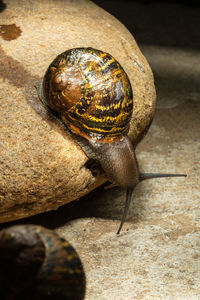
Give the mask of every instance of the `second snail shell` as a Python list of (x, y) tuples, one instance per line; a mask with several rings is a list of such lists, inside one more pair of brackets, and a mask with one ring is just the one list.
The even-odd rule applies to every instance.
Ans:
[(86, 281), (83, 265), (76, 251), (68, 242), (57, 235), (54, 231), (38, 225), (24, 224), (26, 225), (16, 225), (3, 229), (0, 233), (0, 300), (16, 300), (20, 299), (31, 300), (51, 300), (55, 299), (70, 300), (84, 300)]

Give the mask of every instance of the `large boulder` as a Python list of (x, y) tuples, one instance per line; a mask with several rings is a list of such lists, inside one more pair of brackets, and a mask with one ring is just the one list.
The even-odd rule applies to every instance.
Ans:
[(155, 91), (152, 73), (146, 60), (140, 51), (133, 37), (121, 23), (105, 11), (93, 3), (87, 0), (67, 1), (24, 1), (11, 1), (2, 6), (0, 14), (1, 19), (0, 30), (0, 79), (1, 133), (0, 164), (1, 168), (0, 189), (0, 222), (8, 221), (30, 216), (45, 211), (55, 209), (64, 204), (74, 200), (87, 193), (105, 181), (105, 176), (100, 172), (93, 172), (86, 164), (88, 159), (80, 147), (49, 115), (41, 104), (34, 85), (41, 80), (49, 64), (59, 53), (74, 47), (93, 47), (109, 53), (119, 61), (129, 76), (132, 85), (134, 96), (134, 110), (129, 134), (134, 144), (140, 140), (148, 128), (152, 120), (155, 106)]

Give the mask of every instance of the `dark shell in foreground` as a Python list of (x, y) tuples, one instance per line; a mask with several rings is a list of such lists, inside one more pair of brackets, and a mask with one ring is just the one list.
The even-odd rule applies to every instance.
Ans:
[(68, 242), (61, 238), (54, 232), (43, 227), (32, 225), (17, 225), (1, 230), (0, 235), (0, 299), (5, 300), (16, 299), (14, 300), (22, 299), (33, 300), (52, 299), (75, 300), (80, 300), (84, 299), (86, 281), (83, 267), (79, 257), (74, 248)]

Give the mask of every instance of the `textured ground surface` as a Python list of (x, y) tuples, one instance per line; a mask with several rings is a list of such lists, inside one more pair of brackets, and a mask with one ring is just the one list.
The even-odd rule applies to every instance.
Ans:
[(51, 228), (55, 228), (58, 233), (69, 240), (77, 249), (84, 264), (87, 278), (87, 300), (112, 300), (153, 299), (192, 299), (196, 300), (200, 298), (200, 212), (199, 208), (200, 200), (200, 88), (199, 84), (200, 66), (199, 37), (200, 16), (199, 9), (177, 5), (155, 4), (148, 5), (140, 4), (132, 4), (132, 9), (127, 9), (129, 24), (131, 17), (133, 29), (137, 33), (136, 37), (154, 72), (158, 94), (158, 104), (155, 118), (148, 134), (137, 149), (140, 166), (143, 171), (184, 172), (188, 174), (188, 178), (162, 179), (143, 182), (136, 188), (127, 221), (120, 236), (116, 236), (124, 204), (124, 193), (119, 189), (105, 191), (101, 188), (84, 197), (79, 201), (67, 205), (56, 212), (41, 215), (26, 221), (45, 225)]

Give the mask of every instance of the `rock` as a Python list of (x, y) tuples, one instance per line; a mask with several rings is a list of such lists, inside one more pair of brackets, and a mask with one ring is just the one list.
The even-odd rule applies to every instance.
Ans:
[(82, 150), (48, 114), (40, 103), (34, 85), (41, 80), (50, 62), (60, 53), (70, 48), (88, 46), (102, 50), (111, 54), (120, 62), (129, 76), (133, 88), (135, 105), (129, 134), (135, 144), (139, 141), (147, 130), (152, 120), (155, 106), (155, 91), (152, 73), (147, 61), (141, 53), (133, 37), (123, 25), (112, 16), (91, 2), (86, 0), (68, 1), (53, 1), (37, 0), (33, 2), (20, 0), (21, 1), (4, 1), (0, 14), (1, 18), (0, 33), (1, 44), (0, 49), (0, 59), (1, 135), (0, 161), (1, 165), (0, 192), (0, 223), (26, 217), (49, 210), (55, 209), (62, 205), (78, 198), (105, 182), (105, 176), (100, 172), (94, 172), (86, 166), (88, 159)]

